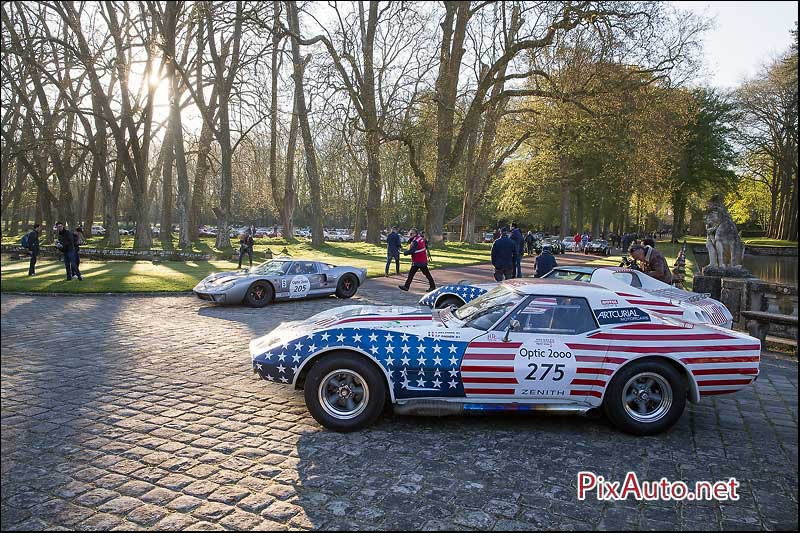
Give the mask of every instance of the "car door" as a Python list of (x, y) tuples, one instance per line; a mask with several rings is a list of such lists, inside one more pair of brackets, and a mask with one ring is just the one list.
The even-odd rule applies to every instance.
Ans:
[[(583, 298), (556, 296), (530, 296), (492, 329), (470, 343), (466, 350), (462, 367), (462, 377), (467, 398), (505, 399), (509, 401), (532, 400), (548, 403), (583, 402), (596, 403), (590, 398), (600, 398), (605, 384), (603, 363), (609, 341), (587, 338), (599, 329), (588, 302)], [(509, 331), (510, 320), (517, 320), (520, 324)]]

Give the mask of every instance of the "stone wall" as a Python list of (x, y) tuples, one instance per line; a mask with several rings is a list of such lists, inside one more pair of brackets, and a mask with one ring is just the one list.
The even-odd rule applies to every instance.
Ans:
[[(762, 246), (755, 246), (745, 245), (745, 255), (762, 256), (775, 256), (798, 257), (798, 247), (784, 247)], [(708, 254), (708, 251), (705, 245), (693, 245), (692, 249), (695, 254)]]
[[(733, 315), (735, 329), (745, 330), (747, 321), (741, 318), (741, 311), (761, 311), (776, 314), (798, 316), (798, 287), (794, 285), (767, 282), (752, 278), (717, 278), (720, 288), (719, 297), (713, 296), (721, 301)], [(772, 324), (769, 331), (769, 335), (797, 340), (797, 327), (777, 324)], [(701, 280), (700, 287), (710, 287), (714, 284), (708, 280), (711, 276), (700, 276)], [(695, 292), (711, 292), (698, 290), (697, 276), (694, 280)]]

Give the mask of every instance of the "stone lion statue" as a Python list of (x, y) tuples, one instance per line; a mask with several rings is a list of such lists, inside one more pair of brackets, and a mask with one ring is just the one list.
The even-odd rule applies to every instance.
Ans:
[(729, 213), (723, 204), (720, 195), (715, 195), (708, 203), (707, 212), (705, 216), (705, 222), (707, 234), (706, 246), (709, 254), (709, 266), (723, 269), (741, 267), (744, 254), (744, 246), (738, 234), (738, 230)]

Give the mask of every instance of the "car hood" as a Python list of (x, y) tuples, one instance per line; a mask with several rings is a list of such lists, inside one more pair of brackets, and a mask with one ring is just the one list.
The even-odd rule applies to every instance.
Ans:
[(431, 309), (423, 307), (401, 306), (351, 305), (324, 311), (304, 320), (287, 322), (282, 323), (268, 334), (253, 340), (250, 344), (250, 350), (253, 356), (260, 354), (270, 348), (315, 332), (335, 328), (362, 328), (405, 329), (417, 326), (441, 327), (441, 323), (432, 321)]
[(228, 282), (245, 278), (249, 276), (249, 272), (243, 270), (238, 271), (228, 271), (216, 273), (209, 275), (200, 282), (201, 285), (221, 285)]

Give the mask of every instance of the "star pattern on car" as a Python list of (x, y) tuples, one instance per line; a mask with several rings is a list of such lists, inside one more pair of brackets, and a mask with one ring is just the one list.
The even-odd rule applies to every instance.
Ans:
[[(459, 341), (366, 328), (342, 328), (335, 331), (318, 332), (304, 336), (307, 341), (302, 343), (297, 338), (284, 344), (273, 362), (275, 347), (253, 359), (253, 366), (265, 380), (284, 383), (294, 382), (307, 359), (321, 351), (326, 351), (332, 348), (352, 348), (369, 355), (383, 367), (396, 398), (433, 397), (464, 397), (464, 389), (461, 380), (460, 365), (467, 343)], [(393, 353), (399, 353), (403, 356), (398, 360)], [(416, 357), (409, 356), (413, 347)], [(283, 362), (291, 358), (291, 366)], [(444, 359), (443, 354), (448, 354), (450, 358)]]
[(418, 304), (432, 307), (440, 296), (457, 296), (467, 303), (488, 291), (486, 289), (464, 284), (452, 284), (440, 287), (429, 293), (421, 299)]

